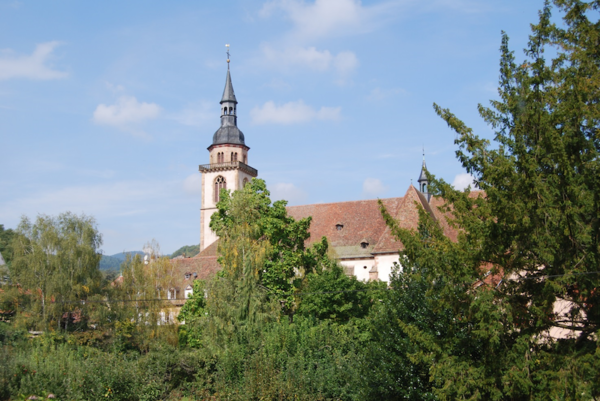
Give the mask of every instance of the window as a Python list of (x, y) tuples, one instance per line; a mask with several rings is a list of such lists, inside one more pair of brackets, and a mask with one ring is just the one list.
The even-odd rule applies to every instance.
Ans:
[(219, 201), (219, 196), (221, 188), (222, 189), (226, 189), (226, 181), (224, 177), (223, 176), (219, 176), (215, 179), (214, 186), (214, 199), (215, 203)]
[(222, 152), (218, 152), (220, 153), (217, 153), (217, 163), (223, 163), (224, 155)]
[(337, 223), (336, 226), (336, 230), (341, 231), (343, 228), (344, 227), (342, 223)]
[(176, 292), (177, 292), (175, 288), (170, 288), (168, 292), (168, 299), (176, 299)]
[(232, 152), (231, 155), (231, 161), (233, 162), (237, 162), (238, 159), (237, 155), (238, 156), (237, 152)]
[(190, 279), (191, 275), (190, 273), (185, 273), (185, 277), (186, 281), (188, 279)]
[(184, 293), (184, 295), (185, 299), (190, 298), (193, 294), (193, 289), (191, 285), (189, 285), (185, 288)]
[(368, 247), (369, 243), (365, 240), (362, 240), (360, 244), (362, 249), (366, 249)]

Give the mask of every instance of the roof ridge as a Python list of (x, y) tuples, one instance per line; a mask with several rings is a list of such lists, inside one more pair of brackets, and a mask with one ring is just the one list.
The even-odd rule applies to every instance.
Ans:
[(295, 208), (307, 206), (329, 205), (336, 204), (360, 202), (368, 202), (377, 201), (381, 200), (382, 201), (398, 199), (403, 199), (403, 197), (391, 197), (389, 198), (381, 198), (369, 199), (359, 200), (343, 201), (337, 202), (317, 203), (300, 205), (290, 206), (286, 206), (286, 208)]

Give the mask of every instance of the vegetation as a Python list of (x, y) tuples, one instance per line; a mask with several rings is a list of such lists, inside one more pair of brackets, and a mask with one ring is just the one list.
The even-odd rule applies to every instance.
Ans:
[(199, 245), (184, 245), (169, 256), (172, 258), (174, 258), (178, 256), (192, 257), (196, 256), (199, 252)]
[(210, 280), (194, 282), (194, 294), (187, 300), (178, 317), (183, 325), (170, 324), (170, 304), (160, 300), (172, 285), (173, 265), (159, 253), (156, 242), (146, 245), (152, 257), (146, 264), (138, 254), (127, 257), (121, 267), (123, 278), (115, 283), (98, 273), (100, 237), (93, 218), (66, 213), (56, 217), (40, 216), (32, 223), (26, 217), (3, 245), (9, 255), (8, 281), (0, 287), (0, 400), (52, 395), (64, 400), (179, 400), (183, 399), (272, 400), (434, 400), (438, 399), (503, 400), (591, 400), (600, 398), (599, 298), (600, 122), (600, 23), (587, 19), (600, 9), (599, 1), (555, 0), (555, 7), (565, 15), (561, 25), (552, 24), (549, 4), (541, 11), (539, 24), (534, 25), (525, 63), (517, 63), (504, 35), (502, 45), (500, 99), (489, 108), (480, 107), (481, 116), (497, 131), (494, 145), (478, 137), (448, 110), (435, 106), (436, 111), (457, 133), (458, 157), (484, 192), (459, 191), (430, 175), (430, 190), (447, 200), (445, 210), (459, 233), (457, 242), (448, 240), (438, 222), (421, 209), (418, 230), (403, 230), (381, 206), (388, 225), (405, 246), (401, 251), (402, 271), (397, 265), (388, 284), (365, 283), (348, 276), (329, 256), (326, 238), (306, 248), (310, 218), (297, 221), (287, 215), (284, 202), (271, 203), (265, 182), (253, 179), (242, 191), (223, 192), (210, 226), (220, 237), (218, 253), (223, 270)]

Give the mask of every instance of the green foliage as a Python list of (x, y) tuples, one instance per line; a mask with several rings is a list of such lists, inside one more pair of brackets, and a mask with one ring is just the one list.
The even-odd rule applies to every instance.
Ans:
[(206, 309), (206, 283), (202, 280), (195, 280), (193, 283), (193, 291), (184, 304), (177, 318), (182, 324), (179, 328), (179, 344), (186, 345), (195, 348), (201, 347), (201, 335), (202, 337), (201, 327), (202, 321), (208, 313)]
[(264, 180), (254, 179), (242, 189), (231, 194), (223, 189), (215, 212), (211, 218), (211, 227), (220, 238), (219, 244), (220, 262), (227, 275), (229, 270), (238, 272), (242, 270), (241, 253), (235, 251), (229, 252), (224, 251), (242, 237), (250, 245), (262, 248), (259, 253), (251, 252), (255, 257), (253, 274), (257, 274), (260, 285), (268, 289), (270, 297), (279, 301), (287, 314), (292, 312), (294, 305), (294, 291), (301, 286), (302, 276), (330, 265), (327, 255), (328, 245), (325, 238), (307, 250), (304, 243), (309, 237), (310, 217), (296, 221), (286, 213), (286, 201), (277, 201), (272, 204)]
[(10, 246), (11, 242), (15, 235), (15, 232), (11, 229), (4, 230), (4, 225), (0, 224), (0, 252), (6, 264), (9, 265), (12, 259), (12, 250)]
[[(460, 229), (458, 243), (449, 241), (431, 217), (421, 210), (421, 226), (418, 233), (400, 229), (389, 215), (385, 218), (403, 244), (406, 261), (422, 278), (435, 315), (451, 313), (437, 336), (427, 327), (400, 319), (399, 327), (415, 349), (409, 354), (411, 362), (428, 367), (433, 393), (441, 399), (591, 399), (600, 396), (597, 334), (600, 327), (600, 277), (597, 273), (600, 254), (600, 175), (600, 101), (600, 24), (597, 20), (599, 1), (557, 0), (554, 4), (564, 17), (561, 24), (552, 23), (549, 3), (540, 13), (539, 23), (533, 25), (525, 62), (517, 62), (509, 49), (507, 36), (503, 34), (499, 101), (491, 102), (492, 108), (479, 107), (481, 116), (496, 132), (494, 148), (449, 111), (434, 105), (436, 111), (457, 134), (458, 158), (486, 195), (457, 191), (448, 184), (431, 176), (430, 190), (447, 201), (445, 210), (452, 215), (452, 224)], [(572, 337), (557, 339), (555, 329), (565, 329)]]
[(339, 322), (346, 322), (353, 318), (363, 319), (368, 313), (373, 302), (377, 300), (382, 290), (386, 287), (385, 283), (377, 282), (365, 283), (357, 280), (355, 276), (348, 277), (341, 266), (335, 264), (319, 273), (311, 273), (307, 275), (306, 282), (300, 295), (301, 299), (298, 309), (298, 315), (307, 316), (313, 316), (319, 319), (329, 319)]
[(185, 255), (187, 257), (192, 257), (196, 256), (199, 252), (199, 245), (188, 245), (186, 246), (184, 245), (170, 255), (170, 258), (174, 258), (181, 255)]
[(123, 261), (117, 258), (111, 256), (103, 255), (102, 256), (99, 265), (100, 270), (102, 270), (107, 271), (105, 270), (119, 271), (120, 269), (121, 264)]
[(55, 217), (39, 215), (33, 225), (26, 217), (22, 218), (17, 230), (18, 235), (12, 240), (13, 259), (10, 269), (10, 276), (13, 283), (18, 283), (22, 288), (38, 294), (38, 299), (41, 309), (42, 318), (40, 323), (44, 324), (53, 319), (60, 328), (63, 312), (73, 312), (73, 301), (86, 299), (89, 293), (100, 285), (101, 277), (98, 267), (100, 257), (98, 249), (102, 242), (101, 236), (98, 232), (93, 218), (84, 215), (78, 216), (67, 212)]

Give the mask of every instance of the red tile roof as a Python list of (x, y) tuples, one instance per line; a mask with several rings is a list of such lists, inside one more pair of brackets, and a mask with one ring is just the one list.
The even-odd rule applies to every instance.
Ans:
[[(369, 256), (385, 229), (386, 225), (379, 209), (378, 200), (366, 200), (287, 207), (289, 215), (298, 220), (312, 215), (312, 220), (310, 228), (310, 236), (308, 244), (318, 241), (324, 236), (328, 239), (329, 243), (337, 252), (339, 257), (344, 258)], [(402, 202), (402, 198), (390, 198), (381, 200), (389, 211), (394, 216)], [(368, 244), (367, 249), (360, 246), (364, 239)], [(341, 229), (337, 229), (336, 225), (342, 225)]]
[[(397, 241), (387, 226), (379, 209), (378, 199), (368, 200), (338, 202), (287, 207), (288, 214), (297, 220), (311, 216), (310, 237), (307, 241), (307, 246), (319, 240), (324, 236), (340, 258), (366, 258), (373, 257), (372, 253), (397, 253), (402, 247), (401, 242)], [(443, 199), (434, 197), (428, 203), (425, 196), (411, 185), (403, 197), (381, 199), (389, 213), (397, 220), (400, 227), (417, 230), (418, 224), (418, 206), (422, 207), (435, 217), (451, 240), (457, 240), (457, 230), (449, 226), (443, 214), (437, 209), (444, 204)], [(177, 273), (182, 279), (177, 286), (182, 289), (188, 285), (188, 280), (183, 279), (186, 272), (198, 272), (198, 279), (207, 279), (221, 269), (217, 261), (217, 241), (192, 258), (171, 260), (177, 267)], [(366, 242), (367, 246), (363, 248), (360, 242)], [(343, 226), (338, 230), (337, 225)]]

